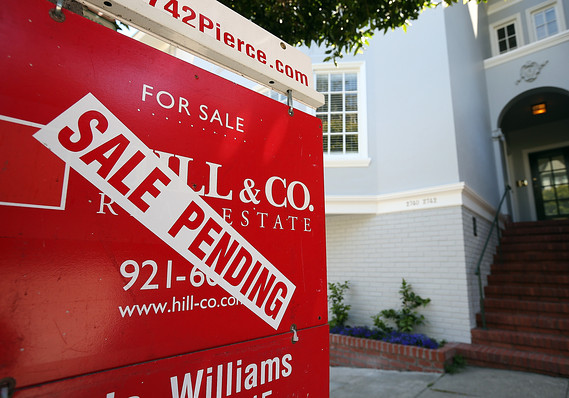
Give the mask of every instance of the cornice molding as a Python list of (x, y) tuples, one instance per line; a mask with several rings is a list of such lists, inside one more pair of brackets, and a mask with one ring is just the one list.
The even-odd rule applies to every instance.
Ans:
[(488, 219), (492, 219), (495, 211), (494, 207), (489, 204), (463, 182), (459, 183), (389, 194), (352, 196), (332, 195), (326, 195), (326, 215), (341, 214), (384, 214), (458, 206), (464, 206), (476, 213)]

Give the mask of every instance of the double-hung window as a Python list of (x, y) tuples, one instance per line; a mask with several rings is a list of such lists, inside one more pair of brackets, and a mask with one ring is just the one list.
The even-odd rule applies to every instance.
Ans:
[(556, 13), (554, 7), (549, 7), (544, 10), (537, 12), (533, 14), (533, 20), (535, 28), (537, 41), (544, 38), (558, 33), (558, 27)]
[(498, 55), (503, 54), (521, 47), (524, 43), (523, 42), (521, 24), (521, 17), (520, 13), (497, 22), (491, 25), (490, 28), (492, 51), (493, 55)]
[(366, 166), (369, 162), (367, 155), (367, 141), (365, 105), (365, 88), (363, 64), (339, 64), (337, 68), (332, 65), (321, 65), (315, 67), (315, 78), (316, 90), (324, 95), (325, 104), (316, 109), (315, 115), (321, 119), (323, 127), (323, 152), (325, 156), (325, 162), (329, 166), (336, 162), (338, 166)]
[(507, 24), (496, 29), (497, 38), (498, 42), (499, 54), (509, 51), (518, 47), (517, 40), (517, 36), (514, 22), (512, 22)]
[(548, 1), (531, 8), (527, 12), (527, 17), (530, 24), (530, 36), (532, 41), (538, 41), (554, 35), (565, 29), (564, 15), (561, 2), (555, 1)]

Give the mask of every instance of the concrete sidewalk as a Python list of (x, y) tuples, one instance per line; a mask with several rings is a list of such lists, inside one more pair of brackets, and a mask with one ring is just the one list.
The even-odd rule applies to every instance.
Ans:
[(383, 370), (337, 367), (330, 367), (330, 398), (448, 398), (471, 397), (496, 398), (569, 398), (569, 379), (554, 377), (531, 373), (467, 366), (454, 375), (416, 372), (387, 371)]

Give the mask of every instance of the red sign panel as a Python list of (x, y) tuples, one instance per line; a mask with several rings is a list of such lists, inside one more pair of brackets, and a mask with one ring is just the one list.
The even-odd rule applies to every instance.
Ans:
[(321, 344), (328, 339), (328, 326), (320, 326), (301, 332), (299, 343), (291, 344), (290, 336), (280, 335), (220, 348), (207, 350), (207, 356), (202, 353), (188, 354), (120, 368), (88, 375), (82, 377), (20, 390), (15, 398), (60, 397), (141, 398), (209, 398), (242, 397), (254, 398), (299, 397), (328, 397), (328, 349)]
[[(217, 369), (218, 363), (208, 362), (214, 353), (220, 365), (239, 360), (233, 350), (246, 350), (250, 364), (278, 357), (283, 370), (312, 350), (327, 352), (327, 334), (308, 330), (325, 330), (327, 320), (321, 127), (318, 119), (298, 111), (291, 118), (286, 106), (65, 11), (66, 21), (58, 24), (48, 14), (54, 5), (44, 0), (23, 0), (0, 9), (0, 39), (3, 43), (0, 80), (0, 220), (0, 320), (0, 377), (15, 377), (18, 387), (29, 391), (74, 391), (73, 381), (57, 382), (66, 388), (39, 386), (43, 383), (105, 370), (121, 379), (140, 362), (154, 361), (140, 372), (175, 376), (179, 366), (202, 366), (203, 387), (216, 378), (207, 373), (208, 366)], [(283, 378), (271, 391), (280, 397), (297, 390), (276, 387), (293, 378)], [(327, 364), (310, 363), (310, 369), (327, 375)], [(103, 379), (84, 376), (77, 379), (100, 386)], [(318, 389), (310, 391), (327, 391), (327, 377), (323, 376)], [(291, 329), (298, 330), (299, 342), (293, 345)], [(123, 389), (125, 396), (148, 395)], [(298, 353), (287, 359), (288, 348)]]

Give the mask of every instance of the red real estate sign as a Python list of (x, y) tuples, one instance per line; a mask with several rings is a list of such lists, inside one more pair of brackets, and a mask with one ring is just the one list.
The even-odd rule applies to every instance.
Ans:
[(0, 376), (16, 379), (18, 396), (78, 396), (124, 397), (133, 396), (214, 397), (229, 396), (327, 396), (328, 387), (326, 286), (321, 126), (318, 119), (298, 111), (290, 117), (286, 106), (65, 11), (66, 21), (59, 24), (48, 15), (54, 5), (45, 0), (21, 0), (0, 9), (0, 39), (3, 43), (0, 80), (0, 220), (0, 320)]

